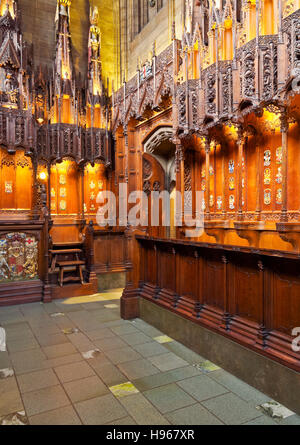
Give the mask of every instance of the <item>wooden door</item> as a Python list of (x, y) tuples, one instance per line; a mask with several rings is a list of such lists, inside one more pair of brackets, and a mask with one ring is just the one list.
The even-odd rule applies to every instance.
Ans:
[(167, 228), (162, 226), (163, 217), (162, 216), (162, 201), (160, 201), (159, 227), (153, 227), (151, 219), (152, 207), (151, 192), (156, 191), (162, 192), (166, 189), (165, 184), (165, 172), (163, 168), (157, 159), (148, 153), (143, 153), (143, 191), (147, 194), (148, 198), (148, 232), (150, 236), (156, 237), (160, 237), (164, 238), (166, 235)]

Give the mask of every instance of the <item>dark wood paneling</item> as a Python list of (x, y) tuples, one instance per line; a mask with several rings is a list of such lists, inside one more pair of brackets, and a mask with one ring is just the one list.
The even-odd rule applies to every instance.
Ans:
[(300, 353), (292, 351), (292, 329), (300, 325), (300, 277), (299, 273), (300, 259), (296, 254), (246, 248), (195, 243), (173, 240), (156, 239), (137, 235), (141, 252), (141, 290), (137, 290), (136, 294), (163, 306), (228, 337), (300, 371)]

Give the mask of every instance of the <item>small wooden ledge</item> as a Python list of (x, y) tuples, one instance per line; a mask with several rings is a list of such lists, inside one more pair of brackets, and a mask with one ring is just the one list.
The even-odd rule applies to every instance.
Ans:
[(263, 221), (234, 221), (234, 228), (236, 231), (239, 237), (243, 239), (246, 239), (251, 247), (258, 247), (260, 238), (261, 232), (265, 230), (265, 222)]
[(276, 224), (276, 228), (281, 239), (286, 242), (290, 243), (297, 252), (299, 252), (300, 250), (300, 222), (280, 222)]
[(218, 244), (222, 244), (224, 243), (225, 235), (225, 230), (223, 229), (229, 229), (230, 225), (230, 221), (228, 220), (209, 220), (204, 222), (204, 230), (207, 235), (215, 238), (215, 239)]

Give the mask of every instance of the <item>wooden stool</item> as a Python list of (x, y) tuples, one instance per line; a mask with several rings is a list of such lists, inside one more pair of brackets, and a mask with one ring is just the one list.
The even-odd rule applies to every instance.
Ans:
[(75, 259), (78, 261), (79, 260), (79, 256), (82, 252), (82, 250), (80, 249), (59, 249), (57, 250), (50, 250), (49, 252), (51, 256), (51, 262), (50, 273), (53, 273), (55, 269), (57, 263), (57, 259), (59, 255), (75, 255)]
[[(70, 281), (80, 281), (83, 285), (84, 283), (82, 270), (82, 266), (84, 266), (86, 262), (78, 260), (73, 260), (75, 261), (59, 261), (58, 260), (57, 265), (59, 268), (59, 283), (62, 288), (63, 284)], [(78, 275), (76, 277), (72, 276), (64, 278), (64, 273), (66, 268), (70, 268), (68, 267), (76, 267), (76, 271)]]

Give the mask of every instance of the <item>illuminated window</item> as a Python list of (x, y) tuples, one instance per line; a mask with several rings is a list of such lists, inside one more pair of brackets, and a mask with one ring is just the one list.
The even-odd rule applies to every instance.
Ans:
[[(147, 0), (137, 0), (137, 33), (141, 32), (142, 29), (146, 26), (149, 21), (149, 1)], [(134, 13), (135, 15), (135, 10)]]
[(161, 11), (159, 10), (162, 9), (164, 5), (164, 0), (157, 0), (157, 11)]
[[(150, 14), (151, 2), (148, 0), (133, 0), (133, 25), (134, 23), (133, 30), (134, 28), (133, 37), (140, 33), (145, 26), (149, 23), (150, 18)], [(151, 18), (154, 12), (159, 12), (163, 8), (164, 4), (164, 0), (156, 0), (156, 9), (152, 8), (151, 11)]]

